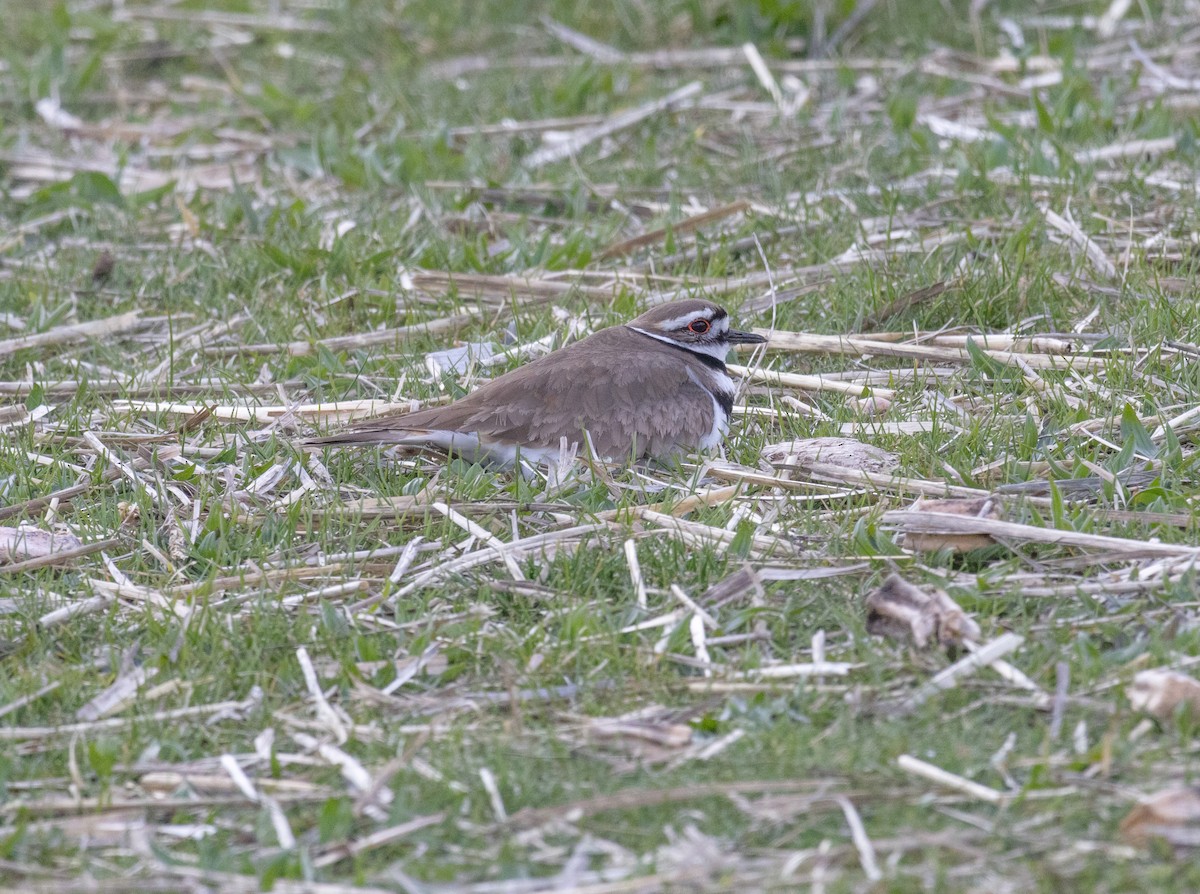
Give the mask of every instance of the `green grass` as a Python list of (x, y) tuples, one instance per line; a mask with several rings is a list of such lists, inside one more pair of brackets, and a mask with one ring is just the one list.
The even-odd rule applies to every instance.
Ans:
[[(282, 12), (321, 30), (276, 29), (263, 3), (179, 4), (165, 9), (258, 15), (221, 25), (71, 3), (6, 9), (0, 52), (0, 339), (139, 310), (143, 325), (109, 338), (0, 352), (1, 424), (45, 403), (45, 419), (0, 430), (0, 510), (85, 482), (74, 501), (6, 519), (121, 543), (60, 568), (0, 573), (0, 708), (59, 684), (5, 715), (0, 764), (0, 880), (18, 890), (188, 886), (196, 872), (229, 891), (303, 880), (395, 890), (495, 890), (484, 883), (558, 877), (590, 890), (693, 890), (869, 887), (837, 796), (853, 802), (878, 853), (882, 890), (1193, 891), (1200, 879), (1187, 854), (1125, 846), (1118, 827), (1138, 795), (1195, 781), (1194, 721), (1169, 719), (1146, 728), (1123, 694), (1136, 670), (1185, 663), (1200, 651), (1195, 574), (1186, 571), (1137, 592), (1087, 593), (1086, 585), (1155, 573), (1130, 558), (1019, 542), (968, 556), (904, 554), (879, 519), (912, 498), (885, 488), (818, 502), (755, 490), (687, 517), (738, 534), (729, 549), (697, 548), (635, 517), (638, 506), (683, 499), (698, 486), (689, 467), (651, 469), (661, 493), (628, 471), (543, 496), (538, 485), (455, 461), (391, 460), (374, 450), (322, 454), (327, 480), (296, 442), (327, 423), (206, 421), (180, 435), (181, 414), (122, 407), (124, 399), (239, 405), (454, 397), (517, 360), (467, 379), (430, 377), (424, 355), (463, 341), (532, 342), (579, 315), (592, 329), (626, 320), (665, 289), (717, 297), (743, 326), (769, 326), (772, 314), (743, 310), (767, 291), (738, 281), (770, 270), (780, 289), (813, 278), (819, 289), (776, 308), (776, 329), (851, 334), (901, 296), (943, 280), (954, 287), (874, 326), (876, 331), (1083, 332), (1111, 352), (1098, 372), (1022, 371), (975, 359), (939, 379), (912, 378), (913, 361), (774, 353), (765, 365), (803, 374), (896, 369), (895, 402), (883, 421), (926, 421), (926, 432), (859, 435), (899, 456), (901, 476), (985, 488), (1040, 477), (1072, 478), (1153, 465), (1156, 481), (1133, 490), (1103, 486), (1089, 505), (1006, 500), (1006, 519), (1141, 540), (1194, 544), (1197, 488), (1189, 424), (1150, 446), (1147, 433), (1196, 404), (1196, 121), (1179, 91), (1163, 90), (1130, 50), (1131, 37), (1166, 70), (1189, 77), (1181, 7), (1135, 7), (1111, 38), (1034, 21), (1025, 4), (988, 4), (975, 30), (963, 4), (881, 4), (819, 65), (790, 47), (820, 31), (813, 7), (786, 3), (538, 4), (519, 18), (504, 4), (441, 3), (282, 4)], [(1057, 737), (1027, 695), (985, 670), (901, 717), (884, 710), (956, 658), (869, 636), (862, 598), (895, 569), (916, 585), (943, 587), (993, 638), (1012, 630), (1026, 640), (1008, 659), (1048, 692), (1065, 666), (1070, 698)], [(673, 583), (695, 598), (746, 564), (842, 574), (768, 583), (717, 609), (712, 659), (734, 670), (809, 661), (819, 631), (829, 660), (855, 665), (849, 676), (734, 687), (702, 676), (687, 627), (623, 630), (674, 609)], [(616, 517), (609, 531), (518, 562), (524, 585), (493, 561), (360, 611), (356, 602), (393, 595), (469, 534), (436, 510), (363, 514), (356, 500), (426, 493), (504, 541)], [(749, 66), (669, 68), (587, 59), (545, 31), (539, 13), (630, 54), (755, 42), (778, 78), (801, 77), (811, 96), (793, 119), (779, 120)], [(542, 144), (539, 131), (471, 132), (484, 124), (617, 114), (696, 80), (704, 84), (699, 108), (663, 112), (542, 170), (523, 165)], [(764, 443), (840, 433), (863, 418), (837, 393), (809, 396), (824, 418), (800, 417), (776, 389), (752, 388), (747, 401), (783, 416), (734, 428), (728, 458), (753, 467)], [(312, 740), (335, 742), (307, 690), (296, 650), (304, 646), (349, 738), (339, 745), (391, 794), (372, 811)], [(1013, 735), (1006, 762), (1017, 797), (993, 806), (904, 773), (895, 760), (904, 753), (1003, 791), (993, 758)], [(612, 261), (597, 260), (611, 244), (741, 198), (757, 210)], [(116, 679), (124, 661), (149, 676), (118, 724), (61, 728)], [(477, 323), (380, 347), (330, 350), (320, 340), (433, 320), (478, 310)], [(1070, 214), (1119, 269), (1108, 281), (1045, 223), (1043, 207)], [(513, 289), (480, 298), (465, 279), (444, 289), (409, 290), (409, 276), (423, 270), (512, 277)], [(107, 606), (46, 628), (38, 619), (119, 576), (137, 587)], [(296, 844), (284, 848), (269, 806), (243, 797), (218, 761), (235, 754), (257, 787), (276, 796)], [(141, 180), (122, 189), (118, 172), (170, 171), (185, 162), (209, 178), (195, 191)], [(85, 431), (140, 468), (149, 490), (107, 479)], [(332, 863), (335, 847), (434, 813), (441, 820)], [(1094, 161), (1084, 151), (1166, 136), (1176, 148)], [(48, 126), (33, 104), (51, 95), (87, 126), (76, 134)], [(650, 608), (639, 608), (621, 543), (635, 536)], [(638, 712), (644, 732), (596, 736), (593, 720)], [(159, 772), (190, 774), (166, 808), (147, 799)], [(984, 130), (976, 142), (936, 136), (928, 115)], [(521, 285), (552, 276), (581, 287), (541, 302)], [(1060, 83), (1022, 87), (1043, 54), (1061, 62)], [(79, 162), (74, 174), (52, 182), (28, 167), (33, 159)], [(773, 533), (793, 548), (768, 560), (753, 552), (750, 535)], [(394, 585), (395, 550), (421, 536), (425, 547)], [(312, 342), (311, 352), (236, 353), (235, 345)], [(242, 711), (162, 717), (163, 712), (250, 699)], [(380, 692), (431, 646), (428, 666), (388, 696)], [(281, 463), (288, 471), (268, 494), (246, 493), (249, 483)], [(864, 261), (820, 267), (867, 241), (886, 252)], [(1100, 16), (1108, 4), (1079, 2), (1047, 10), (1054, 16)], [(1177, 514), (1184, 524), (1106, 513), (1114, 509)], [(853, 8), (825, 3), (828, 36)], [(459, 57), (486, 57), (489, 66), (446, 74)], [(1017, 59), (1015, 72), (988, 68), (1003, 50)], [(115, 258), (110, 277), (91, 275), (103, 251)], [(1026, 45), (1012, 46), (1003, 19), (1020, 24)], [(311, 595), (359, 579), (364, 590)], [(507, 821), (482, 781), (491, 772)]]

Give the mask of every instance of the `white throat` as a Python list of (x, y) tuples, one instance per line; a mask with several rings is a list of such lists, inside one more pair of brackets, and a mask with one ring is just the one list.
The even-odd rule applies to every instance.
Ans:
[(689, 368), (687, 372), (689, 379), (709, 393), (713, 407), (713, 425), (710, 431), (701, 440), (699, 445), (702, 450), (708, 451), (717, 448), (723, 441), (728, 431), (730, 420), (717, 396), (718, 393), (732, 397), (735, 390), (734, 385), (729, 376), (724, 373), (713, 373), (713, 381), (707, 386), (702, 382), (693, 369)]

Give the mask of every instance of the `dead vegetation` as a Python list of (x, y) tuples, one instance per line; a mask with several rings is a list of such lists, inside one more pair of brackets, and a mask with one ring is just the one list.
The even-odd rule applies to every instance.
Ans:
[[(974, 51), (927, 43), (915, 57), (880, 37), (896, 16), (866, 1), (838, 27), (804, 41), (620, 49), (550, 16), (515, 29), (529, 45), (508, 50), (459, 37), (413, 66), (414, 92), (437, 97), (599, 72), (637, 85), (603, 109), (533, 117), (501, 107), (471, 124), (467, 107), (409, 126), (410, 151), (466, 158), (405, 183), (379, 174), (380, 209), (350, 174), (405, 106), (401, 99), (354, 122), (352, 144), (306, 155), (308, 114), (262, 77), (283, 59), (308, 71), (309, 101), (336, 118), (341, 76), (357, 68), (345, 14), (321, 2), (192, 11), (173, 4), (123, 4), (101, 13), (124, 43), (97, 55), (110, 95), (37, 93), (19, 138), (0, 145), (5, 190), (0, 353), (0, 602), (5, 670), (1, 877), (27, 891), (190, 890), (531, 892), (805, 888), (1016, 891), (1063, 880), (1099, 891), (1149, 884), (1165, 866), (1185, 891), (1197, 825), (1191, 766), (1196, 650), (1194, 433), (1200, 424), (1193, 323), (1196, 80), (1186, 76), (1200, 48), (1193, 3), (1143, 11), (1117, 1), (1055, 15), (1009, 14), (974, 3)], [(310, 431), (438, 400), (637, 307), (695, 293), (725, 301), (770, 341), (741, 366), (740, 431), (728, 455), (630, 471), (589, 465), (530, 484), (429, 458), (306, 454), (295, 443)], [(64, 56), (77, 68), (100, 31), (62, 31)], [(776, 176), (791, 165), (813, 166), (811, 178)]]

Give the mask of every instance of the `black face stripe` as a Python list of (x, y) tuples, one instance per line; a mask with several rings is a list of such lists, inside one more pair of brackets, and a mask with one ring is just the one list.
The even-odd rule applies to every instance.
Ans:
[[(704, 365), (716, 371), (726, 373), (727, 369), (725, 363), (721, 360), (708, 354), (690, 350), (685, 346), (657, 338), (653, 339), (658, 343), (686, 353), (700, 362)], [(639, 330), (630, 328), (631, 330), (645, 337), (654, 337), (647, 335)]]

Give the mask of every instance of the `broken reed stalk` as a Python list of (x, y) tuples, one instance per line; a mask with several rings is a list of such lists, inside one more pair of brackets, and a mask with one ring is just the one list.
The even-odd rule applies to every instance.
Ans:
[(983, 355), (1003, 365), (1024, 365), (1037, 370), (1067, 370), (1086, 371), (1104, 367), (1108, 360), (1107, 355), (1050, 353), (992, 349), (979, 343), (986, 342), (986, 336), (967, 336), (963, 338), (964, 347), (932, 344), (906, 344), (847, 335), (823, 335), (797, 332), (754, 329), (753, 331), (768, 338), (767, 349), (799, 353), (854, 356), (891, 357), (937, 363), (970, 363), (974, 360), (964, 343), (973, 340)]
[(56, 327), (46, 332), (26, 335), (0, 340), (0, 359), (22, 350), (31, 349), (42, 349), (56, 345), (92, 339), (108, 338), (133, 329), (139, 325), (141, 318), (141, 311), (130, 311), (113, 317)]
[(1174, 557), (1200, 560), (1200, 547), (1145, 541), (1042, 527), (987, 518), (908, 510), (895, 510), (884, 513), (880, 521), (894, 531), (927, 534), (986, 534), (998, 540), (1008, 540), (1020, 543), (1042, 543), (1105, 551), (1115, 553)]

